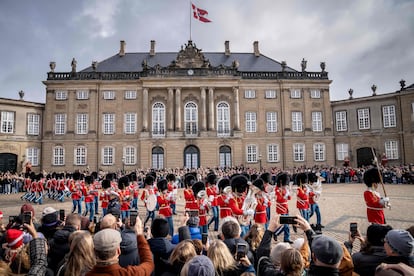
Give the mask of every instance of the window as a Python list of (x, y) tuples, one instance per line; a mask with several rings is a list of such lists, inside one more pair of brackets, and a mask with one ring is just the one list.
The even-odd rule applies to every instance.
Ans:
[(115, 98), (115, 91), (103, 91), (103, 98), (106, 100), (114, 100)]
[(197, 105), (193, 102), (188, 102), (185, 106), (185, 116), (184, 120), (185, 128), (185, 134), (188, 135), (196, 135), (198, 131), (198, 110)]
[(315, 143), (313, 146), (314, 161), (325, 161), (325, 144), (321, 143)]
[(75, 130), (76, 128), (76, 134), (87, 134), (88, 132), (88, 114), (82, 113), (78, 114), (77, 113), (76, 120), (76, 125)]
[(62, 135), (66, 133), (66, 114), (55, 114), (55, 134), (58, 135)]
[(152, 114), (152, 130), (153, 136), (165, 136), (165, 107), (163, 103), (158, 102), (153, 105)]
[(87, 165), (87, 150), (85, 146), (79, 146), (74, 148), (74, 164), (78, 166), (83, 166)]
[(303, 131), (302, 120), (302, 112), (292, 112), (292, 131), (297, 132), (301, 132)]
[(2, 111), (1, 114), (1, 133), (13, 133), (14, 131), (14, 120), (15, 114), (14, 112)]
[(256, 91), (254, 90), (245, 90), (245, 98), (251, 99), (256, 98)]
[(247, 163), (256, 163), (258, 161), (257, 150), (257, 146), (255, 145), (247, 145), (247, 153), (246, 160), (247, 158)]
[(383, 122), (384, 128), (387, 128), (396, 127), (396, 113), (394, 104), (389, 106), (383, 106), (382, 111), (383, 109)]
[(363, 108), (365, 109), (358, 109), (357, 113), (358, 115), (358, 125), (359, 129), (369, 129), (370, 127), (370, 120), (369, 109), (367, 108)]
[(57, 90), (59, 91), (55, 91), (55, 100), (66, 100), (67, 98), (67, 91), (61, 91)]
[(63, 147), (61, 146), (55, 146), (53, 150), (53, 165), (57, 166), (61, 166), (65, 165), (64, 159), (65, 152)]
[(305, 145), (301, 143), (297, 143), (293, 144), (293, 153), (294, 161), (299, 162), (305, 161)]
[(266, 124), (267, 132), (271, 133), (273, 132), (277, 132), (277, 113), (275, 112), (266, 112)]
[(267, 152), (267, 158), (268, 162), (279, 162), (279, 145), (277, 144), (269, 144), (267, 147), (268, 151)]
[(154, 147), (152, 150), (152, 168), (155, 169), (163, 169), (164, 167), (164, 152), (163, 148), (159, 147)]
[(200, 153), (198, 148), (194, 146), (189, 146), (185, 148), (184, 153), (184, 167), (187, 168), (199, 168), (200, 166)]
[(218, 136), (229, 136), (230, 134), (230, 110), (229, 105), (225, 102), (220, 102), (217, 106), (217, 132)]
[(247, 112), (245, 113), (246, 127), (246, 132), (256, 132), (256, 113), (254, 112)]
[(136, 163), (137, 158), (136, 157), (136, 148), (132, 146), (125, 146), (123, 150), (123, 156), (124, 164), (127, 165), (135, 165)]
[(320, 111), (316, 112), (312, 112), (312, 130), (315, 132), (321, 132), (322, 130), (322, 112), (318, 112)]
[(221, 168), (230, 167), (232, 166), (231, 155), (231, 148), (228, 146), (221, 146), (219, 150), (219, 163)]
[(114, 163), (114, 148), (109, 146), (107, 146), (102, 149), (102, 164), (105, 165), (113, 165)]
[(27, 134), (30, 135), (39, 135), (40, 133), (40, 114), (29, 113), (27, 116)]
[(338, 132), (341, 131), (347, 131), (347, 115), (346, 111), (339, 111), (335, 113), (336, 121), (336, 129)]
[(103, 134), (114, 134), (115, 132), (115, 114), (111, 113), (106, 113), (104, 114), (103, 115)]
[(291, 98), (301, 98), (301, 90), (299, 89), (291, 89)]
[(340, 143), (336, 145), (336, 148), (337, 160), (341, 161), (345, 160), (345, 158), (349, 156), (348, 153), (349, 149), (349, 145), (348, 144)]
[(398, 143), (398, 142), (394, 140), (390, 140), (385, 142), (385, 153), (388, 160), (394, 160), (399, 158)]
[(319, 98), (317, 99), (321, 98), (321, 95), (320, 90), (316, 89), (314, 89), (310, 90), (310, 92), (311, 98), (315, 98), (313, 99)]
[(89, 99), (89, 91), (85, 90), (78, 90), (77, 92), (76, 90), (76, 95), (78, 100), (85, 100)]
[(125, 91), (124, 98), (128, 100), (135, 99), (137, 98), (137, 94), (135, 90), (127, 90), (129, 91)]
[(29, 148), (27, 148), (26, 153), (27, 159), (32, 165), (33, 166), (39, 166), (39, 152), (40, 152), (39, 148), (33, 147)]
[(136, 128), (137, 114), (135, 113), (125, 113), (124, 116), (124, 130), (125, 134), (135, 134), (136, 132)]
[(271, 99), (276, 98), (276, 90), (265, 90), (265, 98), (267, 99)]

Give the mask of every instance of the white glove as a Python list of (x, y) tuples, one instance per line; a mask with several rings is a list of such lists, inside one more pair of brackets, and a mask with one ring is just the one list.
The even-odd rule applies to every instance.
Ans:
[(228, 204), (229, 202), (229, 198), (226, 198), (224, 201), (225, 204)]
[(269, 202), (268, 198), (266, 196), (264, 199), (264, 206), (268, 206)]
[(290, 192), (287, 190), (286, 189), (286, 193), (284, 197), (286, 199), (290, 196)]
[(202, 210), (206, 209), (205, 208), (205, 206), (204, 205), (200, 205), (199, 209)]
[(382, 198), (380, 199), (380, 203), (382, 206), (386, 206), (389, 202), (389, 198), (387, 197)]
[(254, 215), (254, 210), (253, 209), (249, 209), (245, 211), (242, 213), (246, 216), (250, 216)]
[(148, 200), (146, 199), (145, 198), (144, 203), (148, 203)]
[(214, 196), (212, 195), (210, 195), (208, 199), (211, 203), (214, 199)]

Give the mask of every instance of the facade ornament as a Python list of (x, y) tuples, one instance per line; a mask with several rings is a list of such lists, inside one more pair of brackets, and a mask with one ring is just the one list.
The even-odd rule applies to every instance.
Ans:
[(236, 69), (239, 67), (239, 61), (238, 60), (234, 60), (232, 63), (232, 67)]
[(403, 90), (405, 87), (405, 80), (403, 79), (401, 79), (400, 82), (401, 89), (399, 90)]
[(21, 101), (22, 100), (23, 100), (25, 94), (23, 90), (20, 90), (18, 93)]
[(376, 91), (377, 87), (374, 83), (371, 87), (372, 92), (373, 90), (372, 96), (376, 96)]
[(52, 61), (51, 61), (49, 65), (51, 72), (54, 72), (56, 66), (56, 62)]
[(72, 69), (72, 73), (76, 73), (76, 70), (77, 62), (75, 58), (73, 58), (71, 64)]
[(349, 95), (350, 95), (349, 99), (353, 99), (353, 95), (352, 97), (354, 91), (353, 90), (352, 88), (348, 90)]
[(93, 71), (96, 71), (98, 64), (98, 62), (96, 61), (92, 61), (92, 67)]
[(281, 64), (282, 68), (282, 72), (284, 72), (287, 66), (287, 65), (286, 61), (282, 61)]
[(324, 71), (325, 73), (326, 63), (325, 62), (320, 62), (320, 67), (323, 73)]
[(307, 65), (307, 61), (303, 58), (302, 62), (301, 63), (302, 72), (305, 72)]

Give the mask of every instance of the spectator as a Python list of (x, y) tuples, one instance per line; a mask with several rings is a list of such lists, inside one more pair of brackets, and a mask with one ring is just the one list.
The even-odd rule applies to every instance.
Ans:
[(119, 262), (120, 266), (125, 267), (129, 265), (137, 265), (140, 263), (136, 238), (136, 235), (134, 229), (133, 230), (134, 225), (130, 225), (129, 217), (128, 219), (127, 217), (125, 224), (125, 229), (121, 231), (121, 236), (122, 240), (120, 245), (121, 249), (121, 254), (119, 257)]
[(408, 231), (404, 230), (390, 230), (385, 237), (385, 242), (384, 246), (387, 256), (384, 260), (384, 263), (391, 264), (403, 263), (409, 265), (414, 265), (410, 263), (410, 259), (413, 254), (414, 243), (414, 239)]
[(203, 255), (199, 255), (201, 256), (196, 256), (191, 259), (185, 263), (185, 264), (181, 271), (181, 276), (215, 276), (215, 269), (211, 260), (207, 257)]
[(62, 222), (58, 220), (58, 214), (56, 210), (52, 207), (46, 207), (42, 212), (41, 226), (39, 227), (38, 231), (41, 232), (48, 241), (50, 240), (58, 229), (58, 228), (62, 223)]
[(297, 249), (293, 248), (286, 248), (281, 255), (281, 270), (285, 276), (301, 276), (303, 272), (304, 268), (304, 266), (301, 253)]
[(309, 276), (318, 275), (339, 275), (339, 267), (343, 254), (343, 250), (339, 242), (332, 238), (324, 235), (319, 235), (314, 238), (312, 242), (311, 248), (312, 254), (312, 262), (308, 274)]
[(243, 237), (249, 245), (255, 261), (257, 262), (258, 260), (256, 255), (258, 246), (259, 246), (264, 234), (264, 229), (262, 225), (258, 224), (253, 224), (250, 229), (244, 237)]
[[(197, 239), (201, 240), (202, 238), (202, 237), (199, 226), (199, 218), (196, 216), (192, 216), (190, 217), (189, 217), (186, 224), (187, 224), (191, 237), (192, 240)], [(180, 242), (179, 235), (180, 234), (175, 234), (172, 238), (172, 244), (177, 244)]]
[(13, 273), (27, 273), (30, 268), (30, 261), (29, 254), (27, 246), (24, 245), (23, 240), (24, 233), (20, 230), (16, 229), (8, 229), (6, 232), (6, 241), (4, 253), (4, 256), (1, 258), (6, 261), (10, 267)]
[(152, 260), (152, 255), (148, 244), (143, 234), (142, 225), (142, 221), (138, 217), (134, 228), (136, 235), (140, 260), (140, 264), (136, 266), (129, 266), (125, 268), (121, 267), (118, 263), (118, 258), (121, 252), (120, 245), (121, 241), (122, 241), (120, 233), (116, 230), (112, 229), (103, 229), (96, 233), (93, 239), (95, 250), (96, 261), (97, 263), (92, 270), (87, 273), (86, 276), (103, 275), (150, 275), (154, 269), (154, 263)]
[(119, 219), (110, 213), (106, 214), (108, 215), (105, 215), (100, 223), (100, 230), (109, 228), (112, 229), (116, 230), (120, 229), (120, 223)]
[(184, 240), (178, 244), (177, 245), (172, 252), (169, 259), (169, 267), (167, 271), (162, 274), (162, 276), (167, 276), (180, 275), (182, 269), (185, 263), (194, 257), (198, 255), (195, 248), (191, 240)]

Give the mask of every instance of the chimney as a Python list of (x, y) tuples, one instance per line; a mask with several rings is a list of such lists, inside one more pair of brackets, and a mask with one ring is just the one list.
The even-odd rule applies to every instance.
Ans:
[(155, 40), (151, 40), (150, 43), (150, 56), (155, 56)]
[(254, 54), (257, 58), (258, 57), (260, 56), (259, 47), (259, 43), (258, 41), (254, 41), (253, 44), (254, 50)]
[(120, 43), (119, 57), (120, 55), (121, 57), (125, 55), (125, 48), (126, 44), (124, 40), (121, 40)]
[(225, 41), (225, 54), (226, 56), (230, 56), (230, 54), (229, 41)]

